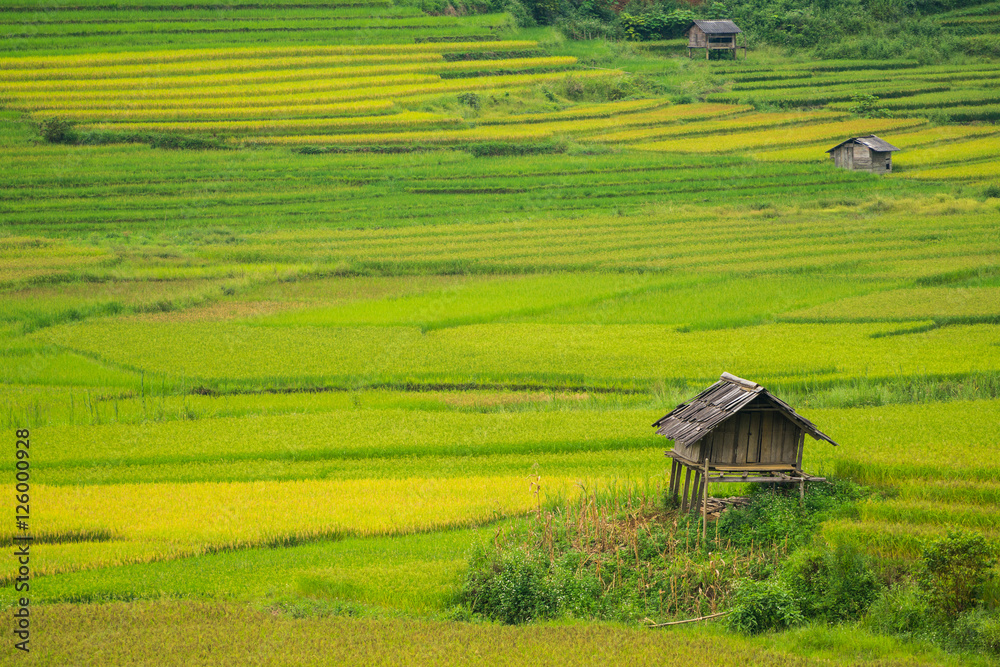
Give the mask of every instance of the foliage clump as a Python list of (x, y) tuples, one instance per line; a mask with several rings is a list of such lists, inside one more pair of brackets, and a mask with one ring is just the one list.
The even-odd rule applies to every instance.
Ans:
[(921, 559), (913, 569), (912, 576), (885, 590), (872, 605), (864, 622), (871, 630), (884, 634), (927, 639), (952, 648), (978, 650), (1000, 654), (1000, 620), (995, 597), (988, 594), (995, 558), (995, 549), (982, 534), (963, 530), (954, 530), (924, 545)]
[(49, 143), (62, 144), (66, 144), (75, 143), (77, 139), (77, 134), (74, 128), (74, 122), (59, 117), (43, 118), (37, 123), (37, 127), (39, 134), (43, 140)]
[(887, 118), (892, 116), (891, 112), (886, 108), (879, 106), (879, 97), (871, 94), (855, 94), (851, 96), (851, 105), (848, 110), (853, 114), (867, 118)]
[(928, 595), (936, 607), (949, 616), (956, 616), (973, 607), (980, 598), (981, 591), (988, 578), (989, 570), (994, 562), (993, 551), (981, 533), (963, 531), (949, 531), (946, 536), (925, 546), (922, 555), (922, 562), (916, 577), (917, 583)]
[(633, 41), (672, 39), (682, 37), (685, 30), (697, 17), (694, 12), (689, 9), (677, 9), (667, 12), (662, 5), (653, 5), (640, 13), (634, 14), (624, 11), (619, 15), (619, 20), (626, 38)]
[[(488, 544), (480, 544), (473, 553), (461, 600), (473, 613), (500, 622), (512, 624), (562, 616), (630, 621), (643, 619), (702, 616), (743, 605), (740, 624), (757, 632), (799, 621), (802, 606), (792, 586), (775, 575), (790, 552), (808, 543), (820, 522), (857, 498), (861, 492), (852, 484), (812, 485), (801, 505), (797, 491), (789, 493), (771, 489), (756, 493), (748, 507), (727, 510), (703, 537), (700, 516), (676, 511), (676, 507), (653, 500), (654, 495), (627, 489), (583, 494), (577, 501), (537, 513), (521, 525), (497, 533)], [(760, 607), (758, 583), (766, 579), (766, 590), (780, 589), (787, 598), (776, 611)]]
[(872, 567), (868, 557), (852, 544), (840, 543), (832, 547), (825, 545), (809, 547), (797, 551), (784, 563), (781, 574), (782, 580), (800, 603), (804, 616), (831, 621), (851, 621), (860, 618), (876, 598), (882, 587), (882, 583)]
[(465, 585), (465, 595), (474, 611), (493, 620), (508, 624), (518, 624), (540, 618), (551, 618), (559, 608), (557, 590), (548, 576), (549, 564), (537, 554), (522, 547), (504, 551), (483, 551), (478, 554)]
[(736, 590), (733, 601), (733, 611), (727, 619), (729, 627), (744, 634), (753, 635), (773, 630), (779, 630), (794, 626), (802, 622), (804, 618), (799, 604), (792, 592), (780, 579), (773, 578), (765, 581), (746, 580)]

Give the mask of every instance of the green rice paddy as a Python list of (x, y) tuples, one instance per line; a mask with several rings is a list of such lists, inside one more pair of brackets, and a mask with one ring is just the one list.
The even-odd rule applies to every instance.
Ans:
[[(824, 522), (819, 533), (902, 567), (919, 555), (922, 541), (958, 525), (1000, 540), (996, 423), (1000, 420), (1000, 248), (996, 112), (1000, 66), (988, 56), (930, 66), (904, 60), (782, 62), (766, 52), (739, 62), (691, 62), (647, 49), (560, 40), (542, 29), (518, 31), (509, 15), (435, 16), (387, 2), (323, 2), (224, 7), (147, 2), (110, 9), (96, 1), (0, 7), (0, 419), (7, 432), (29, 428), (37, 531), (32, 589), (40, 664), (113, 662), (126, 648), (132, 662), (233, 662), (282, 651), (289, 662), (555, 664), (709, 660), (710, 664), (957, 664), (960, 659), (925, 644), (887, 640), (859, 630), (808, 627), (756, 640), (708, 628), (653, 631), (581, 620), (515, 629), (457, 622), (454, 604), (471, 549), (501, 526), (588, 489), (616, 485), (658, 495), (669, 467), (650, 423), (728, 372), (763, 383), (840, 444), (808, 441), (803, 465), (812, 473), (848, 478), (873, 489), (852, 514)], [(888, 176), (839, 170), (824, 152), (839, 140), (871, 132), (902, 148)], [(971, 42), (993, 39), (988, 4), (939, 15)], [(77, 143), (43, 143), (35, 124), (55, 116), (76, 122)], [(891, 119), (852, 116), (850, 92), (878, 94)], [(14, 562), (0, 565), (0, 603), (14, 605)], [(674, 93), (689, 79), (712, 82), (695, 101)], [(643, 75), (672, 93), (655, 93), (634, 83)]]

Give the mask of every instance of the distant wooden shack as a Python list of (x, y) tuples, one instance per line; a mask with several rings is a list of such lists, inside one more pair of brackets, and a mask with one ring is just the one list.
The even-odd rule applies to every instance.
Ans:
[[(837, 444), (789, 406), (758, 384), (723, 372), (720, 380), (691, 400), (682, 404), (653, 424), (659, 434), (673, 440), (674, 448), (666, 454), (672, 461), (669, 495), (676, 500), (680, 497), (681, 511), (707, 509), (707, 484), (731, 482), (798, 483), (803, 495), (805, 482), (824, 480), (804, 473), (801, 468), (805, 434), (832, 444)], [(679, 487), (684, 475), (683, 493)]]
[(892, 152), (901, 150), (874, 135), (869, 135), (860, 137), (854, 137), (844, 141), (827, 151), (836, 166), (846, 169), (876, 173), (886, 173), (892, 171)]
[(692, 57), (693, 49), (705, 48), (705, 56), (707, 60), (712, 50), (731, 50), (735, 59), (737, 49), (742, 48), (746, 57), (746, 46), (736, 46), (736, 35), (743, 31), (730, 20), (694, 20), (685, 31), (689, 40), (688, 49), (689, 58)]

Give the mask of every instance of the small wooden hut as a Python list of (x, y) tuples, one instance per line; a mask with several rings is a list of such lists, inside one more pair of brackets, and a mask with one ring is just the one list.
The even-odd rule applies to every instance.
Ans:
[(867, 171), (874, 173), (884, 173), (891, 172), (892, 166), (892, 152), (901, 150), (874, 135), (869, 135), (860, 137), (854, 137), (844, 141), (827, 151), (836, 166), (850, 170)]
[[(748, 482), (798, 484), (803, 496), (805, 481), (824, 481), (803, 472), (801, 466), (805, 435), (837, 445), (809, 421), (796, 413), (791, 407), (754, 382), (723, 372), (720, 380), (691, 400), (682, 404), (653, 424), (659, 434), (673, 440), (675, 447), (665, 455), (672, 459), (669, 495), (676, 500), (680, 497), (681, 511), (694, 510), (701, 506), (703, 513), (707, 512), (707, 483)], [(680, 487), (682, 474), (684, 478), (683, 493)]]
[(688, 50), (689, 58), (692, 57), (693, 49), (705, 48), (705, 56), (707, 60), (712, 50), (731, 50), (735, 59), (737, 49), (742, 48), (746, 57), (746, 46), (736, 46), (736, 35), (742, 32), (732, 20), (695, 20), (686, 28), (685, 33), (689, 39)]

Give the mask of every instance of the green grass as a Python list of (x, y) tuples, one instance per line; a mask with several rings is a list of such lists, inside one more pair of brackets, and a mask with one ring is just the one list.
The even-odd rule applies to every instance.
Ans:
[(648, 275), (554, 274), (469, 281), (419, 295), (373, 301), (366, 301), (335, 308), (305, 309), (289, 311), (251, 321), (264, 325), (284, 327), (374, 325), (416, 325), (425, 330), (510, 319), (545, 315), (551, 311), (580, 304), (589, 305), (657, 288), (656, 279)]
[(480, 529), (447, 531), (430, 534), (364, 539), (354, 538), (276, 549), (270, 548), (208, 554), (192, 558), (150, 564), (121, 566), (52, 576), (36, 599), (47, 602), (94, 602), (170, 598), (188, 598), (255, 603), (260, 605), (306, 599), (354, 603), (415, 613), (444, 611), (452, 602), (465, 567), (466, 552), (481, 533), (486, 538), (493, 530), (492, 526)]
[[(493, 385), (550, 388), (598, 387), (649, 390), (660, 380), (709, 379), (728, 369), (764, 381), (784, 378), (841, 380), (852, 377), (903, 378), (916, 374), (941, 376), (1000, 370), (992, 353), (998, 337), (991, 325), (958, 325), (941, 328), (903, 327), (894, 323), (828, 324), (764, 324), (750, 328), (720, 329), (692, 335), (664, 325), (488, 324), (440, 329), (424, 333), (413, 327), (328, 327), (270, 328), (226, 323), (136, 322), (71, 324), (45, 330), (45, 340), (121, 367), (170, 378), (170, 384), (202, 385), (219, 389), (240, 388), (426, 386), (445, 385), (485, 389)], [(817, 347), (826, 351), (820, 358), (815, 353)]]
[[(332, 411), (314, 415), (290, 415), (172, 421), (132, 425), (114, 424), (95, 426), (41, 428), (37, 468), (44, 479), (44, 470), (63, 467), (124, 467), (148, 465), (269, 460), (295, 462), (418, 456), (473, 457), (497, 454), (567, 454), (607, 449), (620, 450), (642, 449), (660, 444), (650, 431), (641, 426), (657, 417), (650, 411), (496, 413), (478, 414), (438, 411), (368, 409)], [(294, 443), (283, 437), (283, 433), (296, 433)]]
[(245, 663), (263, 655), (281, 655), (285, 664), (302, 665), (330, 662), (350, 664), (503, 665), (563, 665), (567, 663), (598, 666), (614, 662), (653, 666), (667, 661), (688, 662), (711, 656), (712, 663), (721, 667), (749, 665), (826, 665), (832, 653), (839, 664), (866, 665), (879, 658), (887, 666), (921, 664), (960, 665), (959, 659), (925, 645), (882, 640), (854, 630), (850, 641), (841, 633), (825, 633), (815, 629), (795, 634), (791, 639), (750, 640), (696, 627), (658, 633), (616, 624), (562, 624), (514, 627), (422, 620), (326, 618), (298, 619), (251, 610), (235, 604), (160, 601), (130, 604), (90, 605), (59, 605), (40, 609), (37, 618), (48, 626), (62, 628), (59, 634), (35, 650), (38, 664), (104, 664), (113, 659), (122, 664), (143, 664), (154, 658), (158, 663), (184, 665), (199, 660), (227, 663)]
[(927, 288), (892, 290), (864, 296), (842, 299), (833, 303), (795, 311), (784, 317), (790, 321), (911, 321), (915, 319), (930, 319), (943, 323), (970, 321), (995, 322), (1000, 320), (1000, 289), (994, 287), (952, 288)]

